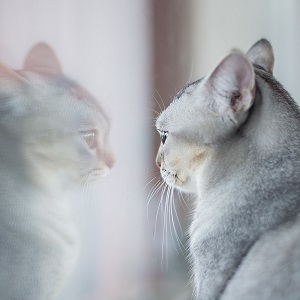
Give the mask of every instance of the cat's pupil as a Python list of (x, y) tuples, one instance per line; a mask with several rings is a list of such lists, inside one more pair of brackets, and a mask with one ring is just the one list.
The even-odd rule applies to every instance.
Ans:
[(96, 131), (94, 130), (91, 130), (87, 131), (82, 131), (81, 134), (84, 139), (89, 147), (92, 149), (93, 149), (97, 146)]
[(167, 139), (168, 133), (168, 132), (169, 131), (161, 131), (160, 133), (161, 141), (164, 145), (166, 140)]

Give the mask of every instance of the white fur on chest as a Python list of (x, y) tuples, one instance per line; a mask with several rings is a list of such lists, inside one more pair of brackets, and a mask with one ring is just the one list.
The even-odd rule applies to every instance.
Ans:
[(196, 201), (198, 202), (195, 210), (193, 220), (189, 230), (190, 238), (190, 244), (191, 250), (198, 244), (199, 240), (208, 236), (220, 226), (220, 220), (224, 214), (225, 211), (228, 204), (226, 196), (220, 197), (222, 190), (220, 190), (213, 193), (207, 194), (202, 194), (198, 197)]

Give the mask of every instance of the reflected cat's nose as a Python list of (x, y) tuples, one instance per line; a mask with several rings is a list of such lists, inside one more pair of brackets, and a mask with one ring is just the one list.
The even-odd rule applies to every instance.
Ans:
[(94, 170), (94, 171), (96, 175), (101, 177), (105, 177), (110, 173), (112, 165), (109, 166), (106, 161), (103, 160), (101, 161), (97, 164), (97, 166)]
[(101, 151), (101, 149), (98, 149), (97, 153), (98, 159), (100, 163), (100, 164), (104, 164), (107, 168), (111, 169), (114, 165), (115, 163), (115, 159), (113, 153), (110, 149), (111, 148), (107, 147), (106, 151)]
[(115, 159), (113, 154), (112, 153), (108, 153), (110, 154), (107, 154), (105, 158), (105, 162), (109, 169), (110, 167), (110, 169), (114, 166), (115, 162)]

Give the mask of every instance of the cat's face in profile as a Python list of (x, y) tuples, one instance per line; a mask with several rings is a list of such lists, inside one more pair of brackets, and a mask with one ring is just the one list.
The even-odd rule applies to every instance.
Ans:
[[(203, 112), (193, 102), (191, 97), (196, 91), (197, 85), (194, 84), (181, 91), (170, 106), (159, 116), (156, 123), (156, 127), (160, 135), (161, 143), (157, 156), (157, 164), (160, 168), (161, 175), (166, 183), (179, 189), (188, 192), (196, 192), (196, 181), (195, 172), (202, 163), (205, 157), (208, 146), (205, 145), (204, 138), (201, 134), (202, 132), (201, 127), (196, 129), (194, 125), (195, 119), (199, 119), (199, 114), (204, 118)], [(203, 140), (200, 147), (198, 140)], [(188, 106), (191, 109), (187, 110)]]
[[(29, 180), (38, 184), (77, 184), (83, 181), (94, 180), (98, 177), (106, 175), (113, 164), (113, 157), (108, 145), (109, 121), (106, 115), (95, 99), (83, 88), (63, 75), (52, 50), (45, 45), (41, 44), (33, 49), (27, 58), (24, 70), (16, 72), (4, 66), (1, 66), (0, 79), (2, 88), (0, 92), (2, 101), (1, 108), (1, 126), (4, 132), (7, 131), (7, 137), (14, 148), (18, 149), (19, 165), (16, 166), (16, 172), (23, 167), (27, 170)], [(45, 61), (53, 64), (45, 66)]]
[(202, 79), (197, 81), (182, 89), (175, 97), (170, 106), (166, 108), (157, 119), (156, 126), (161, 138), (161, 143), (156, 160), (162, 176), (166, 183), (181, 190), (193, 193), (197, 193), (197, 179), (199, 174), (203, 169), (204, 164), (209, 158), (211, 153), (215, 151), (221, 144), (229, 139), (246, 119), (250, 108), (252, 104), (255, 91), (255, 83), (253, 67), (245, 55), (239, 52), (234, 52), (229, 55), (207, 76)]

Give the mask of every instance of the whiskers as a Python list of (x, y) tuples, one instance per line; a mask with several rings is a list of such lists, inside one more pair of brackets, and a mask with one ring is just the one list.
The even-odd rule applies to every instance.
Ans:
[(77, 212), (79, 225), (85, 224), (89, 219), (90, 221), (89, 214), (89, 213), (91, 209), (91, 205), (96, 207), (96, 198), (94, 186), (94, 180), (93, 175), (92, 173), (88, 173), (84, 175), (83, 175), (77, 185), (75, 191), (78, 205), (77, 206)]
[[(168, 178), (172, 174), (165, 174), (163, 179), (161, 176), (157, 176), (151, 179), (147, 185), (153, 184), (149, 192), (146, 205), (148, 222), (149, 220), (149, 210), (150, 202), (154, 199), (158, 199), (158, 206), (155, 213), (151, 213), (154, 218), (154, 225), (153, 242), (155, 242), (156, 236), (158, 233), (161, 237), (161, 266), (163, 269), (164, 266), (168, 269), (169, 254), (172, 250), (169, 244), (173, 244), (174, 248), (178, 253), (181, 252), (185, 257), (187, 249), (182, 240), (184, 234), (180, 222), (180, 217), (177, 212), (176, 205), (177, 195), (174, 185), (168, 185), (166, 182)], [(178, 191), (178, 197), (183, 206), (188, 207), (188, 206), (182, 194)]]
[(161, 96), (157, 90), (155, 90), (156, 93), (159, 98), (157, 99), (158, 98), (154, 95), (153, 97), (156, 103), (156, 105), (155, 109), (153, 108), (149, 108), (149, 109), (152, 113), (153, 115), (153, 112), (155, 116), (151, 116), (150, 118), (155, 121), (159, 116), (166, 108), (163, 100)]

